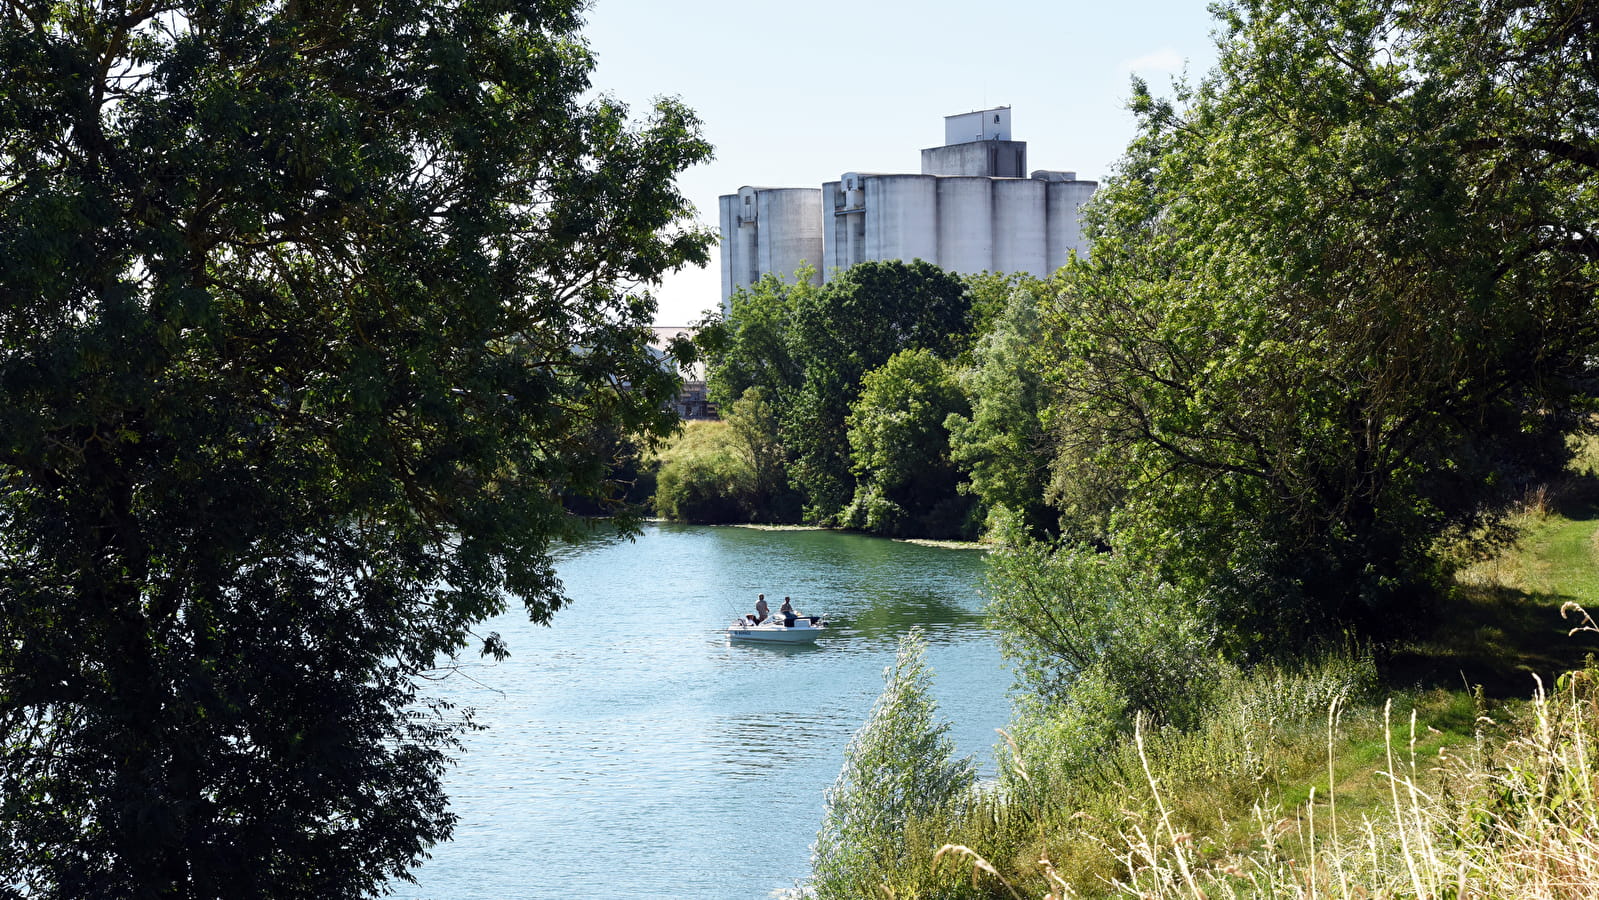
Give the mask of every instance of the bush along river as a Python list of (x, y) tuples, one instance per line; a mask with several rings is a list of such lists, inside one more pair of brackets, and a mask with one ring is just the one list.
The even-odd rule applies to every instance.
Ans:
[[(547, 628), (530, 624), (518, 609), (483, 625), (505, 637), (513, 655), (500, 664), (478, 665), (464, 657), (462, 670), (432, 686), (434, 694), (477, 711), (478, 724), (447, 784), (458, 823), (453, 841), (435, 848), (412, 885), (397, 885), (396, 897), (440, 899), (601, 897), (763, 898), (804, 880), (827, 789), (839, 775), (847, 742), (865, 722), (902, 634), (918, 625), (926, 632), (939, 710), (962, 754), (974, 755), (985, 777), (993, 776), (996, 730), (1009, 721), (1006, 694), (1010, 679), (980, 618), (981, 552), (927, 547), (843, 533), (678, 526), (648, 525), (638, 539), (595, 542), (568, 552), (556, 567), (573, 602)], [(757, 593), (765, 593), (774, 612), (787, 594), (801, 613), (825, 615), (829, 629), (814, 647), (730, 642), (721, 629), (754, 606)]]

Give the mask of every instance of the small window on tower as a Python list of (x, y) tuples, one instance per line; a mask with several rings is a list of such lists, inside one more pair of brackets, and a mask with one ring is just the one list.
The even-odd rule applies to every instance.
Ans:
[(997, 113), (994, 118), (994, 124), (999, 124), (1000, 122), (1000, 117)]
[(746, 196), (743, 198), (744, 204), (746, 206), (750, 205), (752, 199), (750, 196)]

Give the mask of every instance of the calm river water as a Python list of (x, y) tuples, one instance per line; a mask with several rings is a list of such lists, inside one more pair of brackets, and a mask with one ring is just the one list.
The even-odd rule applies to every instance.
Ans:
[[(1009, 676), (979, 618), (982, 555), (838, 533), (651, 525), (636, 541), (597, 542), (568, 555), (557, 567), (573, 603), (547, 628), (532, 626), (515, 611), (485, 626), (506, 636), (514, 655), (502, 664), (470, 668), (437, 689), (476, 710), (487, 730), (475, 734), (447, 785), (460, 820), (454, 838), (417, 872), (420, 884), (399, 886), (401, 898), (763, 898), (802, 879), (823, 809), (823, 792), (838, 775), (847, 741), (865, 721), (901, 635), (916, 624), (926, 630), (940, 711), (962, 753), (975, 756), (984, 775), (992, 775), (995, 729), (1006, 724)], [(831, 631), (812, 648), (732, 644), (718, 629), (752, 606), (757, 592), (765, 592), (774, 610), (788, 594), (802, 613), (826, 614)]]

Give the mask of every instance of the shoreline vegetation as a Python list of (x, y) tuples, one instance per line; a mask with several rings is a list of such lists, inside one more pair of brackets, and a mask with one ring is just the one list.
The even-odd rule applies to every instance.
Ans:
[(896, 541), (921, 546), (939, 549), (970, 550), (986, 551), (991, 549), (990, 544), (980, 541), (946, 540), (912, 538), (892, 538)]
[[(974, 550), (984, 550), (991, 549), (989, 545), (981, 541), (949, 540), (918, 538), (889, 538), (898, 542), (939, 549)], [(733, 523), (723, 527), (731, 527), (774, 532), (799, 531), (835, 531), (844, 532), (848, 530), (821, 526), (748, 523)]]
[[(1599, 630), (1586, 610), (1599, 608), (1599, 509), (1574, 499), (1599, 489), (1590, 475), (1567, 484), (1565, 513), (1535, 502), (1517, 519), (1522, 538), (1504, 552), (1464, 569), (1432, 632), (1386, 652), (1353, 645), (1315, 654), (1297, 664), (1230, 673), (1205, 709), (1183, 728), (1138, 715), (1128, 731), (1096, 735), (1094, 722), (1017, 723), (996, 748), (1002, 770), (999, 784), (945, 796), (877, 836), (876, 862), (851, 870), (835, 884), (797, 889), (790, 896), (890, 896), (900, 898), (1147, 898), (1151, 900), (1238, 898), (1583, 898), (1599, 895), (1599, 749)], [(872, 806), (872, 789), (861, 787), (845, 806)], [(890, 683), (885, 698), (913, 687)], [(855, 772), (855, 784), (875, 784), (865, 772)]]
[[(778, 532), (826, 531), (848, 532), (847, 529), (815, 525), (783, 524), (749, 522), (747, 523), (728, 523), (710, 526), (748, 529), (757, 531)], [(973, 550), (989, 550), (991, 545), (982, 541), (948, 540), (916, 538), (890, 538), (898, 542), (940, 549)], [(661, 517), (651, 517), (645, 521), (660, 523), (672, 523), (672, 519)]]

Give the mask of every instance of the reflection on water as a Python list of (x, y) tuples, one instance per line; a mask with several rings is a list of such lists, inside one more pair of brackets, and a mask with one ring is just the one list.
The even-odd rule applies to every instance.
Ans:
[[(822, 810), (822, 793), (838, 774), (846, 743), (865, 720), (900, 635), (916, 624), (926, 629), (940, 710), (960, 748), (992, 773), (993, 729), (1005, 724), (1007, 676), (977, 614), (981, 555), (843, 534), (651, 525), (636, 542), (596, 540), (561, 558), (556, 566), (574, 602), (547, 628), (530, 625), (516, 610), (490, 624), (510, 643), (512, 658), (439, 685), (453, 700), (475, 707), (488, 730), (468, 737), (468, 750), (448, 783), (459, 822), (455, 841), (439, 848), (400, 897), (465, 898), (665, 897), (760, 898), (803, 877)], [(826, 615), (830, 630), (813, 646), (729, 642), (720, 629), (751, 608), (759, 592), (776, 606), (788, 594), (802, 613)]]

